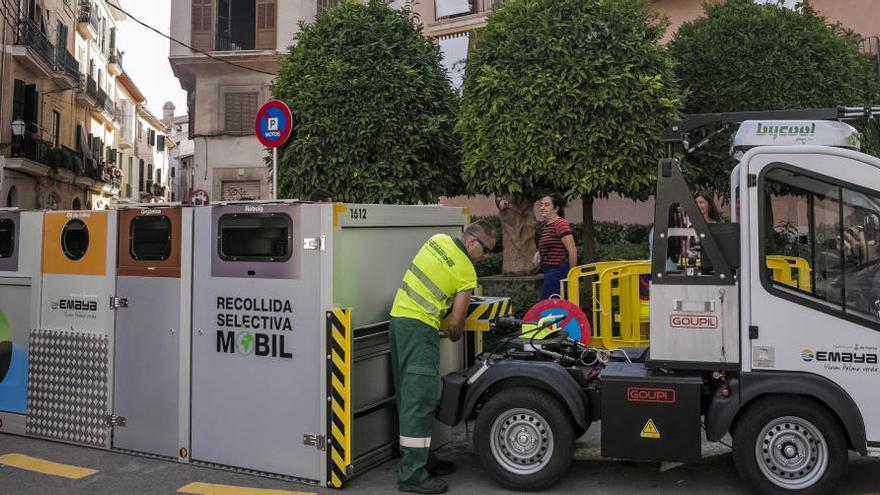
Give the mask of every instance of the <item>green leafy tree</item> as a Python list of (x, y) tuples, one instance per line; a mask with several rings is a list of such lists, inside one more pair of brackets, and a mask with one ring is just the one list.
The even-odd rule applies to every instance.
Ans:
[(489, 17), (487, 26), (480, 34), (469, 57), (457, 133), (461, 136), (463, 177), (473, 193), (495, 194), (499, 199), (504, 239), (504, 273), (530, 271), (535, 250), (532, 203), (541, 194), (551, 190), (571, 196), (581, 195), (584, 202), (584, 261), (593, 260), (592, 199), (615, 193), (642, 199), (649, 194), (655, 179), (655, 155), (661, 130), (676, 117), (682, 100), (669, 55), (658, 42), (667, 24), (642, 0), (506, 0)]
[[(685, 113), (795, 109), (833, 107), (839, 105), (863, 105), (877, 100), (878, 90), (877, 69), (868, 56), (859, 52), (859, 36), (837, 24), (830, 24), (804, 3), (792, 10), (775, 4), (756, 4), (751, 0), (729, 0), (723, 3), (708, 3), (704, 5), (705, 16), (682, 26), (668, 47), (676, 61), (676, 74), (689, 91), (685, 107)], [(691, 158), (686, 172), (692, 185), (713, 190), (725, 196), (729, 193), (729, 174), (735, 164), (727, 152), (734, 128), (724, 132)], [(718, 129), (707, 128), (691, 139), (693, 143)]]
[(312, 25), (301, 24), (293, 46), (280, 59), (278, 76), (272, 88), (274, 96), (286, 102), (295, 114), (296, 122), (291, 138), (279, 152), (279, 191), (283, 197), (306, 197), (315, 187), (327, 190), (339, 201), (408, 203), (435, 202), (438, 196), (459, 193), (461, 185), (458, 144), (453, 131), (458, 100), (440, 63), (440, 52), (411, 20), (411, 4), (399, 9), (391, 8), (387, 0), (371, 0), (365, 3), (353, 1), (319, 13)]

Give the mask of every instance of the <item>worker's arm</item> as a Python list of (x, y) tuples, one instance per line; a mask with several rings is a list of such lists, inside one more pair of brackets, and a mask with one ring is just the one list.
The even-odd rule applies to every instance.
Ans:
[(577, 266), (577, 253), (573, 235), (565, 235), (561, 240), (567, 251), (569, 263), (569, 267)]
[(456, 293), (451, 310), (447, 318), (443, 320), (441, 327), (453, 343), (457, 341), (463, 336), (465, 320), (471, 297), (471, 289)]

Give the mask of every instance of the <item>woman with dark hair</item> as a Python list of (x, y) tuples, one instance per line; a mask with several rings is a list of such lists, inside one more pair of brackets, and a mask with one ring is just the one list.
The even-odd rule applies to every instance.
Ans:
[(699, 190), (694, 197), (697, 205), (704, 219), (708, 223), (716, 223), (721, 221), (720, 215), (715, 205), (713, 195), (707, 191), (703, 190)]
[[(707, 224), (716, 223), (721, 222), (721, 217), (715, 205), (713, 195), (706, 190), (700, 190), (695, 194), (694, 199), (703, 218)], [(687, 252), (687, 256), (689, 263), (695, 263), (701, 256), (701, 246), (698, 238), (694, 236), (689, 239)], [(686, 226), (692, 227), (692, 223), (689, 219)]]
[(575, 265), (577, 261), (576, 249), (570, 224), (564, 219), (564, 210), (565, 204), (563, 198), (557, 194), (545, 196), (539, 200), (539, 211), (545, 222), (538, 243), (538, 251), (535, 256), (535, 262), (540, 264), (544, 277), (540, 296), (541, 300), (548, 299), (551, 295), (559, 293), (560, 281), (567, 276), (570, 267)]

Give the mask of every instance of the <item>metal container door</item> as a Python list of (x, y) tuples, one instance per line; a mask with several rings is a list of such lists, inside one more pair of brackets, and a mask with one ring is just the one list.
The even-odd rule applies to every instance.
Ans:
[(178, 457), (178, 429), (181, 327), (181, 208), (120, 209), (119, 218), (117, 294), (120, 302), (116, 315), (115, 378), (114, 414), (117, 425), (114, 430), (112, 447), (168, 457)]
[(198, 461), (289, 476), (317, 484), (322, 481), (324, 414), (324, 312), (320, 305), (321, 282), (331, 276), (322, 272), (321, 261), (328, 255), (322, 247), (322, 225), (318, 207), (295, 204), (254, 204), (224, 205), (195, 211), (192, 368), (192, 459)]

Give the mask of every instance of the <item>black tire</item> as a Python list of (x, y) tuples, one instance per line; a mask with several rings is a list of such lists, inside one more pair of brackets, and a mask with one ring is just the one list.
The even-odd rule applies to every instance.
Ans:
[[(501, 485), (509, 489), (519, 491), (538, 491), (549, 487), (561, 479), (571, 463), (576, 435), (574, 424), (568, 410), (551, 394), (537, 388), (511, 388), (494, 395), (482, 406), (476, 421), (474, 439), (474, 448), (485, 470)], [(517, 428), (521, 435), (514, 439), (510, 434)]]
[(749, 407), (738, 421), (733, 436), (733, 456), (736, 467), (741, 477), (758, 493), (770, 495), (789, 494), (831, 494), (845, 475), (848, 467), (848, 449), (845, 434), (837, 419), (820, 403), (804, 397), (780, 396), (760, 400)]

